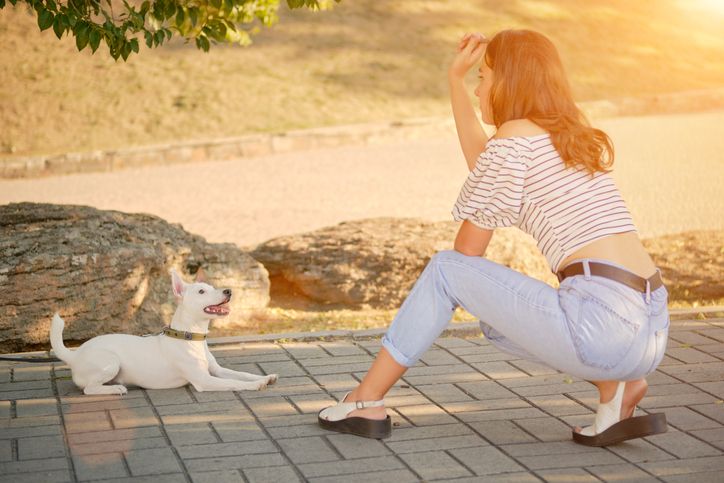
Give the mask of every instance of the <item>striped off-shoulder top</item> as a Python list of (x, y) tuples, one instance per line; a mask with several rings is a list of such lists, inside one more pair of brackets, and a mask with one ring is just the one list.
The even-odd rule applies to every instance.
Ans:
[(554, 273), (558, 271), (560, 262), (579, 248), (607, 235), (636, 230), (631, 216), (610, 173), (597, 172), (592, 175), (584, 169), (568, 168), (553, 145), (549, 134), (533, 136), (490, 139), (464, 184), (452, 211), (454, 219), (458, 221), (467, 220), (484, 229), (493, 229), (499, 227), (516, 226), (533, 236)]

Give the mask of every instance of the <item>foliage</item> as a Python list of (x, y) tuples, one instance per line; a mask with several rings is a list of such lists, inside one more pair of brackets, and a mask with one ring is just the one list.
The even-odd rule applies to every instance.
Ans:
[[(142, 36), (148, 48), (158, 47), (176, 33), (189, 41), (194, 38), (197, 47), (207, 52), (211, 43), (225, 42), (247, 45), (251, 42), (251, 35), (259, 31), (259, 24), (268, 27), (278, 21), (279, 0), (143, 0), (140, 5), (131, 5), (128, 0), (122, 0), (122, 12), (115, 16), (113, 0), (66, 0), (65, 5), (59, 0), (21, 0), (37, 13), (38, 25), (41, 31), (52, 28), (59, 40), (66, 31), (75, 36), (76, 46), (80, 52), (88, 45), (94, 54), (103, 39), (111, 55), (116, 61), (120, 57), (125, 61), (132, 52), (139, 53), (139, 36)], [(325, 10), (341, 0), (286, 0), (288, 7), (292, 9), (307, 7), (312, 10)], [(7, 0), (0, 0), (0, 9), (5, 7)], [(116, 1), (116, 9), (121, 8), (120, 2)], [(9, 0), (15, 6), (19, 0)]]

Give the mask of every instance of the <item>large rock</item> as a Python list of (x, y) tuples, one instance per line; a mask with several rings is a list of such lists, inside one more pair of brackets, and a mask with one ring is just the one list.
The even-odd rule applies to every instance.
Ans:
[[(265, 265), (270, 275), (273, 297), (288, 298), (298, 294), (316, 303), (354, 307), (394, 308), (402, 302), (431, 256), (438, 251), (452, 249), (459, 222), (428, 222), (416, 219), (376, 218), (343, 223), (307, 233), (276, 238), (258, 246), (250, 254)], [(497, 229), (486, 252), (488, 258), (556, 286), (557, 282), (535, 244), (533, 238), (515, 228)]]
[(232, 315), (216, 323), (237, 323), (249, 312), (266, 306), (269, 300), (268, 272), (258, 262), (232, 244), (210, 244), (199, 236), (188, 233), (179, 224), (170, 224), (156, 216), (106, 211), (80, 206), (21, 203), (0, 206), (0, 350), (7, 351), (38, 347), (47, 343), (50, 318), (56, 310), (66, 319), (65, 339), (82, 340), (99, 334), (118, 332), (137, 334), (156, 332), (169, 323), (175, 307), (168, 271), (173, 266), (189, 281), (200, 266), (204, 268), (209, 282), (215, 286), (233, 288)]
[(700, 230), (674, 234), (643, 240), (643, 244), (661, 271), (663, 279), (669, 293), (669, 299), (689, 302), (701, 305), (722, 305), (724, 301), (724, 230)]

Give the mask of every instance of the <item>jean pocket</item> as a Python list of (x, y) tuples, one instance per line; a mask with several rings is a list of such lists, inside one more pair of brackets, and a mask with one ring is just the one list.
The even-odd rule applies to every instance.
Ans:
[(612, 369), (622, 362), (633, 346), (640, 326), (636, 321), (630, 321), (623, 317), (608, 304), (596, 297), (581, 295), (575, 298), (578, 305), (577, 310), (569, 311), (567, 319), (577, 356), (583, 365), (606, 370)]
[[(646, 374), (654, 372), (665, 356), (668, 340), (668, 335), (670, 323), (670, 318), (667, 310), (666, 314), (663, 314), (662, 321), (657, 324), (660, 327), (654, 330), (652, 339), (650, 343), (654, 346), (654, 354), (652, 362)], [(656, 319), (652, 318), (653, 323)]]

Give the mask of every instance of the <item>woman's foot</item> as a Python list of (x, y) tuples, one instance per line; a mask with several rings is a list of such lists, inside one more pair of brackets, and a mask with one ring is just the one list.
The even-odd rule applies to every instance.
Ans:
[(358, 386), (344, 397), (342, 401), (321, 410), (318, 415), (318, 422), (321, 427), (328, 430), (371, 438), (382, 439), (390, 436), (392, 428), (391, 418), (386, 414), (383, 397), (408, 368), (399, 364), (383, 346), (379, 351), (370, 369)]
[(391, 436), (391, 419), (386, 414), (382, 398), (373, 400), (356, 397), (351, 397), (351, 393), (347, 393), (342, 401), (321, 410), (318, 415), (318, 422), (322, 428), (342, 433), (347, 433), (369, 438), (381, 439)]
[[(666, 415), (662, 413), (655, 413), (638, 416), (634, 416), (635, 407), (646, 393), (647, 385), (645, 380), (641, 379), (632, 382), (604, 381), (595, 383), (599, 389), (601, 397), (593, 425), (583, 428), (577, 428), (572, 432), (573, 440), (582, 445), (598, 447), (611, 445), (632, 439), (644, 437), (662, 433), (667, 431)], [(611, 398), (612, 387), (616, 387)]]
[[(632, 381), (627, 381), (625, 385), (619, 418), (619, 421), (632, 417), (636, 407), (646, 394), (648, 385), (644, 378)], [(599, 387), (600, 395), (599, 404), (605, 404), (611, 401), (615, 396), (616, 390), (618, 385), (618, 381), (606, 381), (595, 384)], [(580, 433), (582, 429), (579, 425), (573, 431)]]

